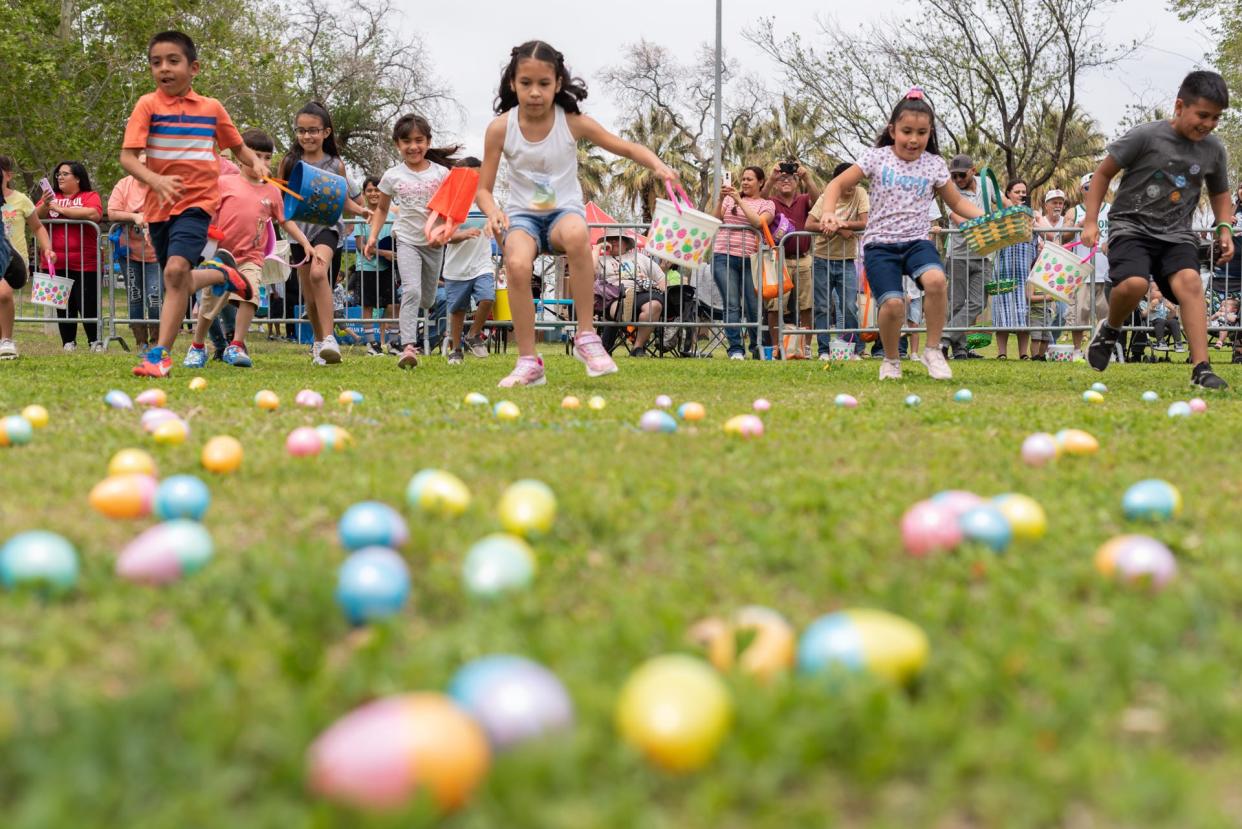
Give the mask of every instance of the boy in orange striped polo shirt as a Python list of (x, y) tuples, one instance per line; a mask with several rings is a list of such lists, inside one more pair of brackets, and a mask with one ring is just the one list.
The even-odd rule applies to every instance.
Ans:
[[(259, 177), (268, 175), (268, 167), (245, 144), (224, 107), (217, 100), (196, 94), (190, 86), (200, 69), (195, 46), (188, 34), (167, 30), (152, 37), (148, 47), (148, 60), (157, 88), (139, 99), (127, 124), (120, 159), (123, 169), (150, 187), (144, 213), (148, 221), (152, 242), (163, 270), (165, 297), (161, 313), (158, 343), (133, 370), (135, 376), (166, 377), (171, 373), (171, 350), (193, 292), (210, 285), (215, 294), (229, 291), (248, 301), (252, 292), (250, 283), (239, 274), (231, 254), (221, 249), (195, 269), (207, 242), (207, 230), (219, 206), (219, 158), (216, 148), (233, 150), (235, 157)], [(138, 157), (145, 149), (147, 160), (145, 166)]]

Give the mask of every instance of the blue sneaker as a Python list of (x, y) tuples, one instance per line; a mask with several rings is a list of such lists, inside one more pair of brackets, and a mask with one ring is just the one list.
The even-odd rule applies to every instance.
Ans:
[(251, 359), (245, 349), (235, 345), (230, 345), (224, 350), (223, 357), (223, 363), (237, 367), (251, 367), (252, 363)]
[(208, 363), (208, 355), (205, 348), (198, 348), (190, 347), (183, 362), (183, 367), (195, 369), (203, 368)]

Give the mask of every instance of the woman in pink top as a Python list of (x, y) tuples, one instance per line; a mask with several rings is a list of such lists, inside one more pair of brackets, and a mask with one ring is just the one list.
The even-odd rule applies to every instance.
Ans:
[[(57, 310), (57, 317), (72, 319), (84, 317), (97, 320), (100, 314), (99, 289), (98, 223), (103, 216), (103, 206), (99, 194), (94, 192), (85, 166), (79, 161), (66, 161), (56, 165), (52, 178), (53, 195), (50, 201), (41, 200), (38, 207), (38, 216), (49, 223), (53, 249), (60, 275), (74, 280), (66, 310)], [(61, 322), (59, 326), (64, 351), (76, 350), (77, 322)], [(104, 343), (99, 339), (98, 321), (82, 323), (92, 352), (105, 351)]]
[[(755, 230), (719, 230), (715, 239), (713, 263), (713, 278), (724, 301), (726, 335), (730, 359), (743, 360), (744, 356), (741, 322), (753, 324), (759, 321), (759, 300), (753, 276), (754, 256), (758, 250), (759, 230), (764, 222), (773, 222), (776, 210), (773, 201), (759, 197), (766, 176), (760, 167), (753, 166), (743, 169), (737, 189), (727, 183), (721, 189), (721, 198), (715, 213), (727, 226), (748, 225)], [(759, 342), (756, 328), (749, 328), (752, 358), (758, 359)]]

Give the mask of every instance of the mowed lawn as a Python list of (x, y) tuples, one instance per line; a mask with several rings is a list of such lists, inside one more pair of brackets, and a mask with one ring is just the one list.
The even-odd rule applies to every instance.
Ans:
[[(0, 415), (37, 401), (51, 410), (51, 424), (28, 447), (0, 449), (0, 542), (25, 529), (56, 529), (78, 546), (84, 572), (74, 593), (59, 599), (0, 592), (0, 824), (6, 827), (565, 827), (1224, 827), (1242, 824), (1242, 482), (1237, 445), (1242, 409), (1234, 392), (1209, 398), (1208, 413), (1180, 421), (1164, 416), (1169, 402), (1190, 397), (1188, 366), (1113, 366), (1102, 378), (1083, 365), (958, 361), (952, 384), (935, 384), (909, 362), (904, 383), (879, 386), (876, 365), (622, 359), (620, 375), (588, 381), (579, 365), (549, 346), (547, 387), (501, 393), (494, 385), (511, 367), (511, 355), (451, 367), (435, 356), (410, 375), (354, 351), (339, 368), (313, 368), (303, 350), (256, 342), (254, 369), (177, 370), (162, 386), (193, 429), (185, 446), (155, 447), (138, 426), (139, 412), (105, 409), (101, 396), (112, 387), (135, 394), (152, 384), (129, 377), (130, 356), (54, 353), (54, 346), (26, 340), (22, 360), (0, 365)], [(371, 697), (440, 689), (466, 660), (499, 651), (543, 661), (568, 685), (579, 719), (570, 735), (500, 756), (468, 809), (440, 820), (424, 801), (397, 815), (367, 816), (317, 800), (305, 787), (305, 748), (332, 721)], [(702, 772), (676, 777), (652, 769), (616, 736), (612, 708), (626, 675), (650, 656), (695, 650), (685, 631), (698, 618), (761, 603), (780, 611), (800, 630), (822, 613), (855, 606), (888, 609), (922, 626), (933, 648), (924, 678), (908, 691), (861, 679), (841, 687), (794, 675), (770, 688), (730, 675), (736, 720), (716, 759)], [(209, 482), (216, 557), (202, 573), (160, 590), (129, 585), (114, 577), (115, 554), (149, 522), (112, 522), (92, 512), (86, 498), (117, 449), (148, 447), (164, 474), (195, 473)], [(376, 498), (403, 509), (411, 524), (412, 603), (399, 618), (353, 631), (335, 605), (336, 521), (350, 504)], [(1049, 511), (1048, 536), (998, 557), (979, 548), (919, 561), (903, 553), (897, 523), (910, 503), (946, 488), (1031, 494)], [(464, 594), (459, 567), (470, 543), (499, 528), (494, 505), (506, 484), (528, 476), (548, 482), (560, 498), (554, 533), (536, 544), (540, 570), (527, 593), (483, 605)], [(1159, 595), (1108, 583), (1093, 568), (1094, 551), (1115, 533), (1150, 531), (1178, 554), (1180, 579)], [(458, 521), (422, 520), (403, 503), (407, 480), (426, 466), (452, 470), (471, 486), (475, 503)], [(1129, 483), (1160, 476), (1179, 486), (1187, 502), (1180, 520), (1147, 527), (1124, 520), (1119, 501)], [(1083, 427), (1100, 438), (1101, 453), (1031, 470), (1017, 456), (1027, 433)], [(307, 460), (285, 456), (284, 437), (294, 426), (326, 422), (345, 426), (358, 440), (354, 450)], [(707, 421), (669, 436), (640, 433), (636, 422), (660, 393), (706, 405)], [(246, 447), (242, 470), (225, 478), (200, 470), (199, 448), (213, 434), (234, 434)], [(720, 425), (762, 395), (772, 401), (763, 439), (726, 437)], [(462, 403), (469, 390), (516, 401), (523, 418), (507, 424)], [(605, 411), (562, 410), (564, 394), (605, 396)], [(309, 386), (329, 400), (320, 413), (293, 407), (294, 393)], [(1080, 392), (1101, 378), (1111, 389), (1101, 406), (1083, 404)], [(258, 411), (251, 399), (263, 387), (281, 395), (279, 412)], [(334, 402), (343, 388), (366, 395), (351, 412)], [(860, 399), (855, 411), (833, 407), (839, 391)], [(1242, 389), (1242, 370), (1224, 365), (1221, 374)], [(973, 404), (952, 402), (957, 387), (973, 390)], [(202, 393), (186, 388), (196, 374), (210, 382)], [(1160, 403), (1141, 403), (1144, 389), (1159, 391)]]

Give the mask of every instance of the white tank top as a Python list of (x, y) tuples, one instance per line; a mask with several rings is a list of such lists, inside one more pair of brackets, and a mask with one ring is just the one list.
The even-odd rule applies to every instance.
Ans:
[(564, 110), (559, 106), (554, 106), (554, 124), (548, 135), (539, 142), (528, 141), (523, 135), (518, 122), (518, 111), (516, 107), (509, 111), (503, 152), (508, 168), (510, 191), (505, 213), (546, 213), (563, 209), (584, 210), (583, 198), (577, 170), (577, 150), (575, 140), (569, 128)]

